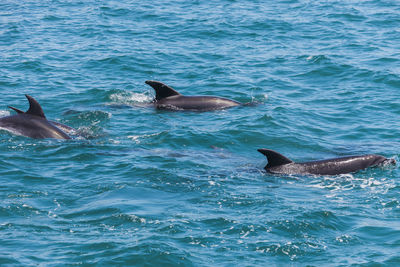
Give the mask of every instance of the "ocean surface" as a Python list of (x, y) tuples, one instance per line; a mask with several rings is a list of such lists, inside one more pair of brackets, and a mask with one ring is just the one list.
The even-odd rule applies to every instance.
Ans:
[[(75, 128), (78, 133), (73, 140), (35, 140), (0, 130), (0, 266), (356, 266), (400, 266), (400, 166), (371, 168), (354, 174), (331, 176), (270, 175), (263, 170), (268, 160), (256, 149), (269, 147), (298, 162), (344, 156), (374, 153), (399, 160), (400, 150), (400, 2), (396, 0), (334, 1), (281, 0), (277, 1), (224, 0), (214, 1), (30, 1), (2, 0), (0, 6), (0, 117), (14, 114), (8, 105), (27, 111), (28, 103), (24, 94), (29, 94), (38, 100), (48, 118)], [(252, 104), (220, 111), (204, 112), (157, 111), (150, 103), (155, 95), (145, 80), (160, 80), (185, 95), (214, 95)]]

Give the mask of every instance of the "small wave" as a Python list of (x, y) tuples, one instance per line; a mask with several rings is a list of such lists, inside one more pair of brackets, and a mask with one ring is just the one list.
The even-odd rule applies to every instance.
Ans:
[(336, 237), (335, 240), (337, 242), (340, 244), (348, 244), (355, 243), (359, 242), (358, 238), (354, 236), (347, 234), (343, 234), (341, 235)]
[(106, 136), (107, 134), (102, 127), (102, 124), (108, 121), (113, 115), (109, 112), (101, 111), (97, 110), (93, 111), (84, 111), (70, 110), (64, 113), (68, 118), (64, 120), (68, 125), (73, 125), (79, 122), (79, 126), (75, 129), (68, 129), (67, 127), (67, 132), (72, 135), (76, 139), (94, 139), (99, 137)]
[(88, 140), (95, 139), (106, 136), (108, 135), (102, 128), (96, 125), (92, 125), (88, 126), (83, 126), (79, 127), (76, 131), (76, 139), (86, 139)]
[(138, 103), (147, 103), (152, 101), (152, 99), (150, 96), (143, 93), (125, 92), (117, 92), (119, 93), (114, 93), (109, 96), (109, 98), (111, 101), (110, 105), (121, 104), (126, 104), (128, 105)]
[(64, 115), (68, 115), (70, 116), (69, 120), (75, 120), (79, 121), (88, 122), (93, 125), (99, 124), (100, 122), (107, 121), (113, 116), (110, 112), (101, 111), (97, 110), (93, 111), (82, 111), (70, 110), (66, 112), (65, 111)]
[(335, 176), (330, 177), (326, 176), (321, 179), (316, 179), (306, 186), (310, 187), (319, 188), (329, 190), (327, 197), (332, 198), (337, 197), (338, 192), (342, 192), (338, 194), (343, 194), (343, 191), (348, 191), (355, 190), (359, 189), (366, 190), (373, 194), (385, 194), (391, 189), (395, 187), (395, 183), (393, 180), (384, 178), (368, 177), (364, 176), (367, 174), (371, 174), (371, 172), (365, 171), (361, 176), (358, 174), (346, 174)]
[(250, 94), (251, 100), (252, 101), (242, 104), (245, 106), (254, 106), (265, 103), (268, 100), (269, 96), (267, 93), (264, 93), (253, 95), (253, 91), (251, 91), (251, 96)]
[(139, 144), (140, 144), (142, 139), (145, 139), (153, 137), (158, 136), (161, 134), (166, 133), (164, 132), (161, 132), (157, 133), (148, 134), (140, 135), (131, 135), (127, 137), (136, 143)]
[(312, 63), (319, 63), (326, 62), (330, 62), (330, 60), (327, 56), (323, 55), (311, 55), (307, 57), (306, 60)]
[(7, 110), (0, 110), (0, 118), (3, 117), (12, 115), (11, 114), (11, 112)]
[(282, 243), (260, 242), (256, 243), (254, 250), (260, 253), (266, 253), (274, 255), (281, 256), (289, 257), (290, 260), (294, 260), (302, 256), (313, 253), (320, 253), (326, 250), (328, 248), (324, 244), (320, 244), (315, 242), (305, 241), (307, 242), (294, 242), (288, 241), (290, 242)]

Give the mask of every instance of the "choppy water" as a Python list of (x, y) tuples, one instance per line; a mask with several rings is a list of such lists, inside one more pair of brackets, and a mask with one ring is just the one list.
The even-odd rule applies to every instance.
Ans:
[[(369, 169), (356, 174), (333, 177), (273, 176), (262, 171), (267, 160), (255, 149), (268, 148), (276, 150), (298, 162), (347, 155), (374, 153), (398, 159), (400, 148), (400, 3), (396, 1), (151, 1), (5, 1), (0, 2), (0, 115), (9, 115), (7, 104), (25, 110), (28, 104), (23, 94), (31, 94), (42, 104), (47, 117), (77, 128), (82, 137), (71, 141), (34, 140), (0, 131), (0, 264), (23, 266), (52, 265), (247, 266), (288, 265), (400, 265), (400, 172), (398, 167)], [(161, 80), (187, 95), (216, 95), (259, 105), (206, 113), (158, 111), (145, 105), (153, 98), (153, 91), (143, 82), (148, 79)]]

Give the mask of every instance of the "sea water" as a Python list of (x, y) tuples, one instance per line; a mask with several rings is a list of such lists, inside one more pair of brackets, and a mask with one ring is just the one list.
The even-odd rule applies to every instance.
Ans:
[[(27, 111), (29, 105), (23, 94), (29, 94), (38, 100), (48, 118), (75, 128), (78, 134), (73, 140), (35, 140), (0, 130), (0, 265), (11, 266), (278, 266), (349, 266), (400, 265), (400, 172), (398, 166), (368, 169), (354, 174), (334, 176), (275, 176), (265, 172), (266, 158), (256, 150), (260, 148), (273, 149), (297, 162), (360, 154), (374, 153), (398, 160), (400, 151), (400, 3), (396, 1), (316, 1), (296, 0), (274, 1), (225, 0), (215, 1), (25, 1), (5, 0), (0, 3), (0, 116), (13, 114), (8, 105)], [(149, 104), (155, 95), (145, 80), (160, 80), (185, 95), (213, 95), (253, 104), (214, 112), (181, 112), (159, 111)]]

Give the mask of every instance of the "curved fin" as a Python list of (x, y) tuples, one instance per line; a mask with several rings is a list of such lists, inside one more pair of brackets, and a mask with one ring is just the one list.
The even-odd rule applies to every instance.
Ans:
[(27, 95), (25, 95), (29, 102), (30, 106), (28, 110), (27, 112), (26, 110), (26, 114), (34, 115), (39, 116), (43, 118), (46, 118), (44, 114), (43, 110), (39, 103), (32, 97), (26, 94)]
[(152, 81), (149, 80), (144, 82), (149, 85), (156, 91), (156, 95), (155, 100), (158, 101), (164, 98), (176, 95), (180, 95), (180, 93), (176, 91), (172, 88), (160, 82), (156, 81)]
[(19, 114), (24, 114), (25, 112), (14, 107), (10, 106), (7, 107), (15, 111)]
[(267, 149), (258, 149), (258, 151), (267, 157), (268, 163), (266, 167), (267, 168), (283, 165), (294, 162), (279, 153), (275, 151)]

